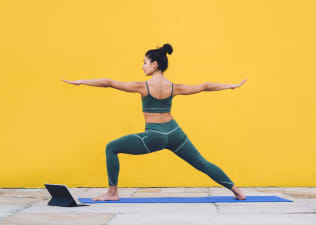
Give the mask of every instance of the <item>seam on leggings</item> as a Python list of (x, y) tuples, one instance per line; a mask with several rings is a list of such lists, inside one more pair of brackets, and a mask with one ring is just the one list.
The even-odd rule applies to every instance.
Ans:
[(180, 151), (180, 149), (189, 139), (187, 137), (186, 140), (173, 152), (177, 152), (179, 149)]
[(139, 140), (140, 138), (143, 143), (146, 149), (149, 153), (151, 152), (146, 145), (143, 139), (139, 136), (135, 134), (132, 134), (135, 136), (139, 138)]
[(221, 183), (234, 184), (230, 182), (220, 181)]
[[(110, 184), (112, 187), (114, 184), (111, 179), (109, 175), (108, 177), (110, 181)], [(113, 185), (111, 185), (111, 184), (112, 184)]]
[(159, 133), (164, 134), (169, 134), (173, 132), (175, 130), (179, 128), (179, 126), (170, 131), (166, 133), (167, 132), (162, 132), (149, 129), (146, 130), (148, 130)]

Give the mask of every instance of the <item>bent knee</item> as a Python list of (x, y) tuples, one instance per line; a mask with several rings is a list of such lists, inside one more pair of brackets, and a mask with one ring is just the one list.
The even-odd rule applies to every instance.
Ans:
[(106, 153), (113, 152), (115, 153), (116, 150), (118, 150), (118, 146), (117, 145), (114, 141), (110, 141), (109, 144), (108, 142), (105, 149)]

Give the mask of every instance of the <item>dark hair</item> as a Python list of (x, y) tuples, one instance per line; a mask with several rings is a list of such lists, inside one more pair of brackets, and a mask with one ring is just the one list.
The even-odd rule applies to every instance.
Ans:
[(157, 61), (158, 65), (158, 69), (160, 69), (163, 73), (168, 67), (168, 59), (166, 54), (168, 53), (170, 55), (173, 51), (173, 49), (171, 45), (167, 43), (168, 44), (164, 44), (163, 47), (158, 48), (158, 46), (157, 45), (157, 49), (152, 49), (147, 51), (145, 55), (146, 56), (150, 59), (151, 62), (156, 61)]

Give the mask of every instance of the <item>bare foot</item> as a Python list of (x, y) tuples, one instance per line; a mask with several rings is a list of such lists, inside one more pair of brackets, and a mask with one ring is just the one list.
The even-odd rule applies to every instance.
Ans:
[(232, 190), (235, 196), (234, 199), (243, 200), (247, 199), (246, 198), (246, 196), (244, 196), (242, 192), (235, 186), (233, 186), (231, 190)]
[(91, 199), (94, 201), (99, 201), (114, 200), (119, 200), (119, 196), (118, 193), (112, 193), (108, 192), (96, 198)]

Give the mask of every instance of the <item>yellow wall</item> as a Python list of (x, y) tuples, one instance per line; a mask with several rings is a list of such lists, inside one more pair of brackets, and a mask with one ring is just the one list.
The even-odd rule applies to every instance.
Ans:
[[(239, 187), (269, 186), (316, 186), (316, 180), (316, 126), (315, 111), (316, 107), (315, 26), (315, 1), (274, 0), (260, 1), (246, 0), (232, 1), (166, 1), (137, 0), (131, 1), (61, 1), (44, 1), (36, 0), (22, 1), (0, 0), (0, 21), (1, 127), (0, 187), (43, 187), (44, 183), (65, 184), (70, 187), (108, 187), (105, 159), (105, 147), (108, 142), (124, 135), (144, 131), (145, 126), (141, 108), (141, 99), (139, 93), (129, 93), (110, 88), (102, 88), (82, 85), (78, 86), (67, 84), (62, 79), (72, 80), (106, 78), (122, 81), (144, 81), (148, 79), (141, 69), (144, 55), (147, 50), (170, 42), (175, 51), (169, 57), (169, 67), (165, 74), (167, 78), (176, 83), (196, 84), (204, 82), (227, 83), (238, 83), (248, 77), (248, 81), (240, 89), (206, 92), (195, 95), (174, 97), (172, 113), (174, 117), (203, 156), (224, 170)], [(164, 150), (146, 155), (119, 155), (120, 163), (119, 187), (192, 186), (220, 186), (206, 175), (195, 169), (168, 150)]]

